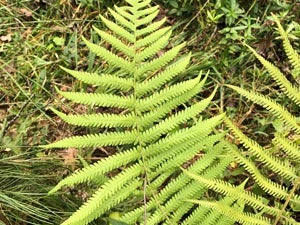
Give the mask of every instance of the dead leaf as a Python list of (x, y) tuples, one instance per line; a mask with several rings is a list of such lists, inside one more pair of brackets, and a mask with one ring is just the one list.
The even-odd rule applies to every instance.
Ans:
[(26, 16), (27, 17), (32, 17), (32, 12), (25, 8), (21, 8), (20, 11), (20, 12)]
[(25, 39), (28, 38), (26, 37), (32, 33), (32, 27), (28, 27), (27, 30), (22, 33), (22, 37)]
[(71, 166), (72, 169), (76, 169), (75, 168), (76, 159), (78, 154), (78, 149), (74, 148), (67, 148), (69, 149), (65, 149), (58, 152), (59, 155), (64, 159), (64, 163), (69, 166)]
[[(0, 121), (3, 122), (6, 117), (7, 119), (7, 110), (5, 109), (1, 109), (0, 107)], [(1, 128), (3, 127), (1, 126), (0, 126)]]
[(12, 39), (11, 34), (7, 34), (7, 35), (0, 36), (0, 40), (4, 42), (10, 42)]
[(12, 74), (16, 72), (18, 70), (15, 68), (15, 64), (13, 63), (9, 63), (8, 65), (4, 67), (4, 70), (8, 73)]
[(55, 25), (57, 26), (53, 26), (52, 25), (51, 30), (63, 33), (66, 32), (66, 28), (61, 26)]

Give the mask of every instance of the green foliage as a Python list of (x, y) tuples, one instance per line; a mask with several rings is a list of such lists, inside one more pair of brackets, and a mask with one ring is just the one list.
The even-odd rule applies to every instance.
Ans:
[(48, 160), (42, 160), (41, 158), (33, 157), (29, 158), (29, 154), (21, 154), (14, 156), (8, 156), (1, 153), (0, 166), (0, 203), (1, 207), (0, 222), (7, 225), (19, 224), (42, 225), (58, 224), (66, 218), (63, 212), (74, 210), (79, 203), (80, 202), (71, 196), (67, 196), (63, 199), (58, 196), (45, 197), (48, 189), (54, 185), (51, 181), (53, 177), (58, 175), (62, 168), (60, 161), (56, 158), (48, 158)]
[[(131, 201), (131, 206), (124, 210), (118, 220), (123, 223), (132, 224), (140, 223), (153, 224), (164, 222), (168, 224), (191, 224), (187, 221), (201, 221), (202, 217), (186, 218), (187, 214), (200, 210), (194, 208), (192, 203), (187, 204), (182, 200), (203, 195), (207, 189), (200, 185), (191, 178), (182, 173), (180, 166), (185, 167), (188, 171), (202, 175), (208, 179), (217, 177), (221, 175), (230, 161), (229, 157), (222, 156), (226, 146), (223, 140), (224, 133), (212, 134), (213, 129), (223, 120), (223, 114), (208, 119), (204, 119), (199, 115), (210, 103), (216, 92), (198, 102), (194, 98), (201, 90), (207, 78), (200, 73), (192, 79), (187, 80), (182, 75), (187, 69), (192, 54), (180, 54), (185, 44), (173, 45), (168, 43), (172, 31), (172, 27), (161, 27), (167, 19), (155, 20), (159, 12), (158, 7), (147, 7), (151, 1), (127, 0), (128, 6), (108, 9), (115, 21), (109, 20), (101, 16), (103, 22), (111, 31), (104, 31), (94, 28), (95, 32), (111, 47), (100, 46), (82, 38), (86, 45), (94, 54), (98, 56), (110, 67), (112, 72), (108, 74), (101, 74), (70, 70), (62, 67), (63, 70), (84, 83), (103, 88), (98, 92), (68, 92), (57, 90), (63, 97), (73, 102), (87, 105), (91, 107), (95, 106), (110, 109), (99, 113), (68, 115), (53, 109), (55, 113), (68, 123), (80, 126), (94, 127), (105, 131), (86, 135), (69, 137), (41, 147), (48, 148), (67, 148), (71, 147), (82, 148), (89, 147), (93, 148), (111, 146), (116, 148), (118, 152), (93, 164), (75, 172), (57, 184), (48, 194), (52, 194), (65, 186), (72, 186), (83, 182), (100, 184), (94, 194), (68, 219), (62, 224), (87, 224), (99, 217), (103, 218), (107, 217), (109, 212)], [(103, 176), (109, 177), (102, 182), (96, 182)], [(113, 113), (117, 107), (119, 113)]]
[[(245, 203), (239, 212), (231, 206), (220, 201), (213, 202), (193, 200), (193, 202), (201, 206), (214, 209), (242, 224), (299, 224), (295, 218), (299, 210), (300, 202), (300, 197), (299, 192), (300, 186), (299, 159), (300, 143), (293, 136), (299, 137), (300, 131), (299, 116), (298, 118), (290, 112), (287, 107), (261, 94), (231, 85), (227, 86), (231, 88), (239, 93), (239, 94), (264, 107), (286, 126), (284, 130), (275, 130), (274, 138), (269, 146), (262, 146), (255, 141), (247, 137), (229, 118), (225, 118), (225, 122), (233, 134), (237, 141), (243, 145), (247, 152), (240, 151), (236, 145), (228, 143), (227, 146), (229, 152), (236, 160), (246, 170), (256, 186), (263, 190), (264, 196), (257, 192), (250, 186), (246, 190), (242, 190), (238, 187), (220, 179), (208, 179), (186, 172), (188, 174), (203, 185), (227, 197), (232, 197), (236, 196)], [(299, 101), (300, 91), (299, 86), (294, 82), (289, 81), (281, 71), (274, 65), (255, 52), (252, 48), (248, 46), (255, 56), (264, 66), (283, 92), (290, 100), (290, 104), (296, 104), (299, 110)], [(280, 24), (278, 18), (274, 16), (283, 45), (289, 61), (296, 71), (299, 66), (299, 55), (291, 45), (286, 32)], [(269, 177), (268, 171), (272, 171), (274, 177)], [(272, 196), (266, 199), (266, 195)], [(258, 163), (263, 166), (257, 167)]]
[(186, 17), (186, 14), (190, 14), (194, 9), (192, 1), (183, 0), (185, 1), (179, 0), (164, 0), (164, 5), (171, 8), (170, 9), (169, 14), (172, 15), (180, 16), (185, 15)]

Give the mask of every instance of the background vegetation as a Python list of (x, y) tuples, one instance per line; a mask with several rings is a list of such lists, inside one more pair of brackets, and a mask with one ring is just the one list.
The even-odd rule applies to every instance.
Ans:
[[(45, 194), (54, 184), (73, 171), (84, 166), (86, 162), (91, 162), (115, 153), (108, 148), (91, 151), (81, 151), (72, 148), (63, 150), (42, 151), (35, 146), (57, 140), (67, 136), (86, 133), (90, 131), (67, 125), (49, 110), (49, 106), (76, 112), (85, 112), (90, 109), (75, 104), (69, 105), (55, 93), (54, 86), (58, 86), (61, 90), (70, 90), (83, 87), (82, 83), (75, 81), (60, 69), (59, 65), (74, 69), (96, 70), (102, 62), (87, 50), (80, 37), (93, 38), (94, 43), (100, 42), (91, 29), (92, 24), (100, 28), (104, 27), (97, 18), (99, 14), (106, 14), (107, 8), (117, 3), (122, 5), (122, 1), (65, 0), (39, 1), (28, 1), (0, 0), (0, 177), (0, 224), (58, 224), (70, 215), (89, 195), (91, 190), (80, 191), (76, 188), (64, 190), (63, 198), (52, 196), (46, 198)], [(186, 49), (193, 52), (193, 65), (187, 73), (193, 76), (200, 70), (206, 72), (210, 70), (209, 80), (207, 84), (207, 95), (219, 84), (221, 88), (214, 100), (215, 106), (206, 111), (208, 116), (216, 115), (218, 106), (235, 119), (241, 130), (262, 145), (269, 143), (272, 136), (272, 124), (276, 126), (276, 120), (265, 111), (251, 102), (245, 100), (223, 85), (228, 84), (240, 86), (269, 95), (285, 104), (286, 98), (271, 90), (278, 88), (264, 71), (252, 54), (242, 43), (245, 42), (270, 61), (287, 73), (291, 67), (284, 62), (286, 57), (280, 41), (277, 42), (274, 22), (269, 17), (271, 12), (278, 15), (289, 32), (290, 38), (296, 40), (300, 35), (300, 3), (292, 0), (258, 0), (254, 1), (222, 0), (154, 0), (153, 2), (161, 6), (160, 17), (167, 16), (169, 24), (175, 27), (173, 40), (175, 44), (184, 40), (188, 42)], [(299, 116), (300, 109), (293, 105), (286, 105), (290, 111)], [(233, 183), (238, 183), (242, 176), (242, 171), (231, 178)], [(293, 42), (295, 49), (299, 49), (297, 42)]]

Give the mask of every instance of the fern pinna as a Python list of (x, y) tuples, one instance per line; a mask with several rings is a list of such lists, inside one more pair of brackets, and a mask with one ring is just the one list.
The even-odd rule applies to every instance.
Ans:
[[(226, 215), (234, 221), (244, 224), (267, 225), (290, 224), (299, 224), (300, 200), (300, 138), (300, 119), (299, 115), (300, 103), (300, 88), (296, 81), (300, 79), (300, 58), (297, 52), (293, 48), (289, 41), (287, 32), (284, 30), (276, 16), (274, 16), (281, 38), (283, 42), (283, 46), (289, 61), (293, 67), (291, 79), (295, 79), (293, 85), (277, 67), (255, 52), (255, 50), (248, 46), (255, 56), (264, 66), (283, 92), (290, 100), (290, 105), (294, 104), (297, 109), (294, 112), (298, 115), (293, 115), (286, 107), (263, 95), (253, 91), (248, 91), (242, 88), (230, 85), (228, 86), (243, 96), (269, 110), (283, 125), (282, 129), (275, 129), (274, 137), (270, 145), (264, 147), (259, 144), (242, 133), (239, 129), (229, 118), (225, 118), (225, 122), (233, 133), (235, 137), (248, 151), (248, 153), (242, 152), (234, 145), (228, 143), (227, 146), (230, 154), (235, 157), (236, 161), (248, 171), (249, 175), (257, 186), (262, 189), (265, 194), (261, 196), (250, 191), (244, 190), (220, 179), (208, 179), (191, 173), (187, 171), (186, 173), (203, 185), (212, 189), (217, 192), (241, 202), (239, 211), (236, 210), (236, 205), (228, 205), (221, 201), (212, 202), (195, 200), (189, 201), (205, 207), (214, 209)], [(264, 171), (272, 171), (276, 179), (268, 177), (269, 173), (264, 173)], [(261, 166), (262, 169), (257, 168), (258, 161)], [(269, 195), (268, 199), (265, 195)]]
[(203, 78), (200, 74), (192, 79), (186, 80), (179, 76), (186, 70), (191, 58), (191, 53), (177, 57), (185, 44), (167, 46), (172, 32), (171, 27), (162, 27), (166, 19), (154, 20), (159, 12), (158, 7), (149, 7), (151, 0), (126, 0), (127, 6), (108, 9), (115, 21), (109, 20), (101, 16), (102, 21), (111, 31), (104, 31), (94, 28), (98, 35), (112, 47), (108, 49), (82, 38), (89, 49), (107, 63), (114, 72), (110, 74), (100, 74), (76, 71), (64, 68), (62, 69), (82, 82), (104, 88), (106, 93), (90, 93), (57, 91), (63, 97), (74, 102), (93, 106), (123, 109), (121, 113), (100, 113), (80, 115), (67, 115), (56, 110), (53, 111), (65, 121), (74, 125), (107, 128), (107, 132), (67, 138), (42, 147), (51, 148), (118, 146), (119, 152), (70, 175), (54, 187), (48, 194), (52, 194), (64, 186), (69, 186), (85, 182), (90, 182), (104, 176), (111, 171), (110, 178), (105, 179), (93, 195), (70, 217), (63, 224), (87, 224), (99, 217), (105, 218), (110, 210), (125, 201), (135, 201), (134, 205), (118, 219), (128, 224), (157, 224), (163, 222), (167, 224), (192, 224), (184, 220), (199, 221), (199, 217), (190, 218), (186, 215), (198, 209), (191, 203), (184, 203), (184, 199), (195, 197), (203, 194), (206, 189), (180, 171), (180, 166), (184, 166), (189, 171), (200, 174), (208, 178), (213, 178), (220, 175), (228, 164), (228, 157), (219, 157), (225, 149), (225, 144), (221, 141), (223, 133), (211, 134), (213, 129), (221, 122), (223, 115), (219, 115), (209, 119), (204, 119), (199, 115), (209, 104), (213, 97), (215, 92), (201, 101), (195, 102), (193, 97), (199, 93), (205, 82), (207, 75)]

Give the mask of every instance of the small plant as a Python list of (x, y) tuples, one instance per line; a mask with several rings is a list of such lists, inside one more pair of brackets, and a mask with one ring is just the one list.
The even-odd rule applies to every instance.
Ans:
[(84, 83), (102, 87), (102, 92), (98, 93), (57, 91), (65, 98), (74, 102), (91, 106), (102, 107), (106, 112), (78, 115), (67, 115), (54, 109), (52, 110), (65, 121), (73, 125), (100, 128), (105, 132), (71, 137), (41, 147), (48, 148), (64, 148), (73, 147), (78, 148), (111, 146), (116, 148), (117, 153), (88, 166), (64, 179), (48, 193), (56, 193), (60, 188), (85, 182), (97, 184), (97, 191), (62, 225), (73, 224), (79, 225), (87, 224), (99, 217), (107, 218), (109, 213), (113, 211), (113, 217), (116, 221), (116, 208), (130, 201), (130, 206), (117, 216), (117, 220), (129, 224), (157, 224), (163, 222), (170, 224), (175, 224), (179, 223), (188, 224), (190, 220), (199, 221), (200, 217), (189, 217), (185, 216), (196, 210), (192, 203), (187, 204), (182, 200), (205, 194), (206, 189), (195, 181), (182, 173), (180, 166), (194, 173), (198, 173), (208, 178), (213, 178), (221, 175), (230, 161), (229, 157), (219, 157), (225, 150), (225, 145), (222, 140), (224, 133), (212, 134), (213, 129), (222, 122), (223, 114), (205, 120), (199, 115), (210, 103), (216, 90), (208, 97), (198, 102), (194, 98), (199, 92), (205, 83), (207, 75), (203, 78), (201, 73), (190, 80), (185, 80), (183, 75), (191, 58), (191, 54), (180, 54), (186, 43), (175, 46), (168, 43), (172, 32), (172, 27), (162, 27), (166, 18), (157, 21), (153, 21), (159, 13), (158, 7), (148, 7), (150, 0), (126, 0), (128, 6), (120, 7), (116, 6), (109, 11), (115, 20), (115, 23), (101, 16), (102, 21), (111, 30), (106, 32), (93, 27), (103, 41), (107, 42), (109, 47), (99, 46), (83, 38), (84, 42), (91, 51), (105, 61), (113, 73), (107, 74), (98, 74), (71, 70), (66, 68), (62, 69)]
[(185, 0), (186, 1), (170, 0), (166, 0), (165, 3), (165, 4), (169, 5), (171, 9), (170, 8), (169, 14), (172, 15), (180, 16), (184, 15), (188, 13), (191, 13), (194, 9), (194, 8), (191, 3)]

